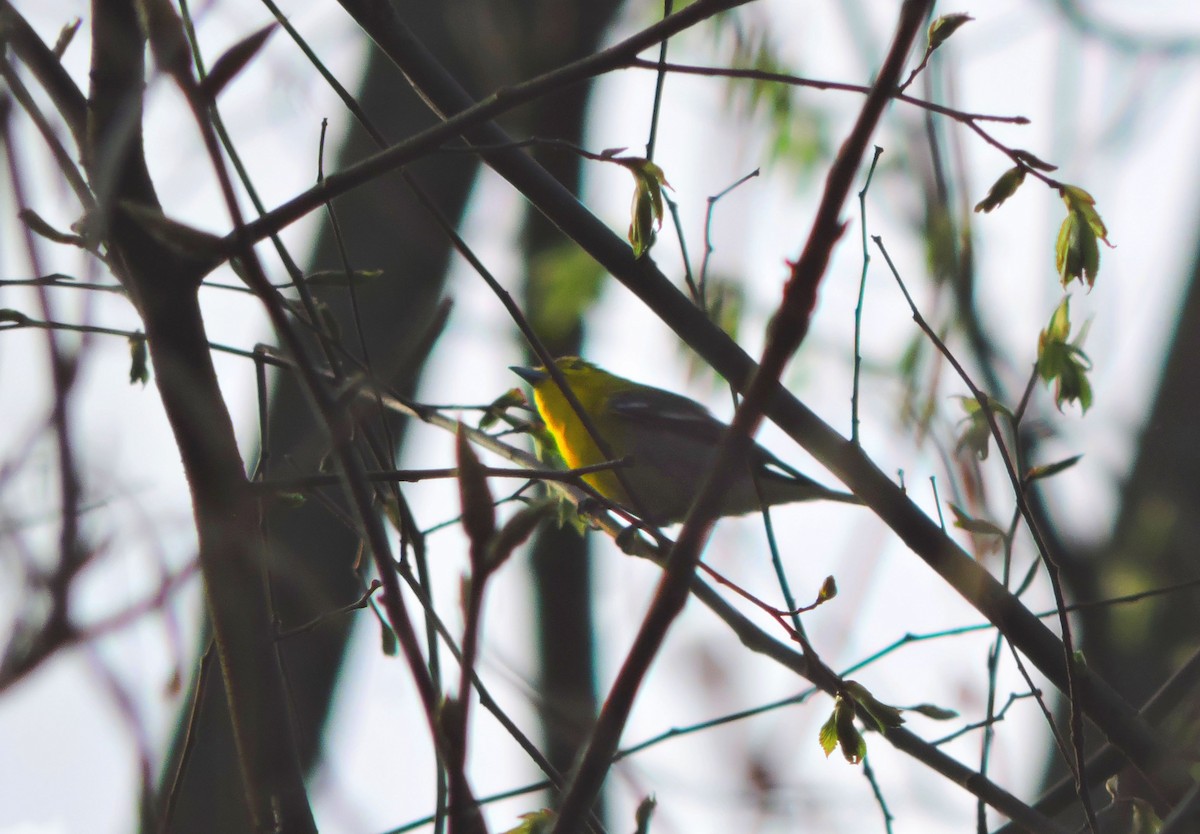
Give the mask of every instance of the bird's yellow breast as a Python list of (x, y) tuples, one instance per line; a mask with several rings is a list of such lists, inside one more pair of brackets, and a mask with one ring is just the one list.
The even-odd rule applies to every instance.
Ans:
[[(552, 379), (537, 385), (534, 390), (535, 405), (548, 431), (554, 439), (560, 455), (570, 469), (600, 464), (608, 460)], [(628, 504), (629, 498), (619, 479), (611, 469), (582, 476), (584, 480), (605, 497), (616, 502)], [(606, 407), (607, 390), (583, 390), (573, 385), (572, 391), (580, 401), (585, 412), (590, 415), (602, 415)], [(624, 456), (629, 452), (620, 447), (619, 439), (605, 434), (604, 438), (616, 459)]]

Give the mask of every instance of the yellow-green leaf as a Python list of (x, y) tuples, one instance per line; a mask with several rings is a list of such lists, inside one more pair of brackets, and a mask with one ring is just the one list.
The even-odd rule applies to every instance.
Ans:
[(931, 704), (924, 703), (904, 708), (906, 711), (915, 712), (934, 720), (942, 721), (951, 720), (959, 716), (959, 712)]
[(571, 241), (566, 241), (561, 244), (537, 254), (530, 265), (527, 295), (529, 302), (527, 310), (531, 324), (547, 343), (559, 343), (571, 337), (579, 325), (579, 320), (597, 301), (604, 286), (607, 273), (583, 250)]
[[(956, 452), (969, 451), (981, 460), (986, 460), (990, 449), (991, 429), (986, 411), (976, 398), (963, 396), (957, 398), (966, 415), (956, 446)], [(995, 414), (1005, 416), (1010, 420), (1014, 419), (1010, 410), (997, 400), (988, 396), (988, 407)]]
[(834, 709), (830, 717), (821, 727), (819, 733), (819, 743), (826, 756), (830, 755), (835, 747), (840, 747), (847, 762), (854, 764), (860, 763), (866, 754), (866, 741), (855, 725), (855, 713), (854, 702), (846, 696), (839, 695), (835, 697)]
[(517, 421), (506, 414), (509, 408), (528, 408), (528, 401), (522, 389), (513, 387), (487, 405), (476, 427), (482, 430), (489, 429), (502, 419), (514, 425)]
[(1039, 335), (1037, 370), (1040, 377), (1047, 383), (1054, 382), (1056, 404), (1060, 411), (1065, 403), (1078, 402), (1084, 412), (1090, 407), (1093, 397), (1091, 386), (1087, 376), (1091, 369), (1090, 359), (1082, 349), (1082, 332), (1074, 341), (1070, 341), (1069, 297), (1065, 297), (1054, 313), (1046, 329)]
[(1082, 455), (1076, 455), (1066, 459), (1050, 464), (1032, 467), (1025, 475), (1025, 481), (1029, 482), (1035, 480), (1048, 478), (1060, 473), (1074, 466), (1082, 457)]
[(865, 740), (855, 725), (855, 713), (853, 702), (848, 699), (839, 696), (836, 703), (834, 713), (834, 720), (837, 731), (837, 739), (844, 758), (848, 763), (857, 764), (861, 762), (867, 752)]
[(1056, 244), (1056, 265), (1063, 288), (1067, 287), (1072, 280), (1079, 280), (1090, 288), (1094, 285), (1099, 266), (1099, 253), (1096, 235), (1080, 211), (1069, 211), (1061, 226)]
[(1112, 244), (1107, 238), (1107, 229), (1095, 207), (1095, 199), (1085, 190), (1077, 186), (1065, 184), (1060, 187), (1060, 194), (1068, 209), (1068, 213), (1060, 229), (1056, 244), (1056, 265), (1064, 288), (1072, 280), (1077, 279), (1092, 287), (1099, 269), (1099, 256), (1098, 241), (1102, 241), (1111, 248)]
[(976, 535), (993, 536), (1003, 538), (1007, 535), (1002, 528), (990, 521), (973, 517), (960, 507), (953, 503), (949, 505), (955, 517), (954, 526)]
[(830, 756), (837, 745), (837, 735), (836, 710), (821, 727), (819, 731), (819, 743), (827, 758)]
[(523, 821), (516, 827), (501, 834), (544, 834), (551, 830), (555, 817), (554, 812), (548, 809), (543, 809), (539, 811), (523, 814), (518, 818)]
[(1023, 167), (1018, 166), (1008, 170), (998, 178), (989, 191), (985, 198), (975, 205), (974, 211), (988, 213), (999, 206), (1015, 193), (1025, 179), (1026, 171)]
[(940, 16), (931, 23), (928, 30), (928, 51), (931, 52), (939, 47), (962, 26), (973, 19), (970, 15), (963, 13), (951, 13)]
[(639, 157), (612, 157), (614, 161), (626, 168), (634, 176), (635, 185), (628, 238), (636, 256), (642, 256), (652, 245), (656, 230), (661, 227), (664, 214), (663, 187), (670, 187), (660, 166), (649, 160)]

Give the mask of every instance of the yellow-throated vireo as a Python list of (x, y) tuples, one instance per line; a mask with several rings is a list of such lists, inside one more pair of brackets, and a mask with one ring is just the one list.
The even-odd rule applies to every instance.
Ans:
[[(634, 512), (640, 507), (646, 522), (661, 525), (682, 520), (714, 459), (726, 426), (693, 399), (617, 376), (577, 357), (560, 357), (555, 363), (593, 424), (608, 445), (615, 459), (632, 458), (632, 464), (621, 468), (621, 478), (610, 469), (581, 476), (603, 496)], [(759, 510), (762, 506), (821, 499), (850, 503), (862, 503), (853, 495), (826, 488), (795, 470), (755, 443), (748, 456), (748, 468), (725, 488), (720, 515), (738, 515)], [(511, 369), (531, 384), (536, 408), (567, 467), (576, 468), (600, 464), (607, 460), (545, 367)], [(631, 500), (622, 479), (637, 499)]]

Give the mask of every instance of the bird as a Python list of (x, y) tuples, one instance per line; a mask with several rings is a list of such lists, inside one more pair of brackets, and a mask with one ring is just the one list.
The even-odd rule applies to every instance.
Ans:
[[(593, 425), (608, 446), (614, 460), (631, 459), (617, 474), (612, 468), (585, 474), (581, 477), (601, 495), (657, 527), (682, 521), (714, 460), (727, 426), (691, 398), (615, 375), (579, 357), (565, 355), (554, 362)], [(862, 504), (854, 495), (825, 487), (780, 460), (755, 442), (747, 455), (747, 467), (725, 487), (719, 515), (734, 516), (760, 510), (763, 506), (815, 500)], [(532, 387), (534, 404), (563, 461), (570, 469), (591, 466), (609, 461), (545, 367), (510, 367)]]

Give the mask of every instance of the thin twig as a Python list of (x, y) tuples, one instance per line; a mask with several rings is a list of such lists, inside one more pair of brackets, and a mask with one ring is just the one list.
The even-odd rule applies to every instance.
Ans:
[(851, 443), (859, 443), (859, 389), (862, 360), (861, 347), (862, 316), (865, 301), (866, 283), (870, 258), (867, 240), (866, 197), (879, 159), (884, 150), (878, 144), (874, 149), (874, 153), (862, 188), (858, 193), (860, 209), (861, 241), (863, 261), (858, 294), (854, 317), (854, 361), (851, 406), (852, 411), (851, 428)]
[(982, 409), (1007, 471), (1017, 504), (1048, 574), (1058, 610), (1065, 665), (1076, 782), (1080, 801), (1093, 832), (1097, 826), (1084, 770), (1086, 763), (1083, 732), (1083, 710), (1079, 700), (1079, 681), (1071, 627), (1066, 610), (1067, 604), (1062, 586), (1059, 567), (1050, 553), (1036, 520), (1029, 508), (1024, 485), (1015, 468), (1013, 460), (987, 395), (975, 386), (966, 370), (924, 319), (907, 289), (879, 236), (872, 236), (873, 240), (882, 253), (910, 307), (914, 320), (960, 377)]

